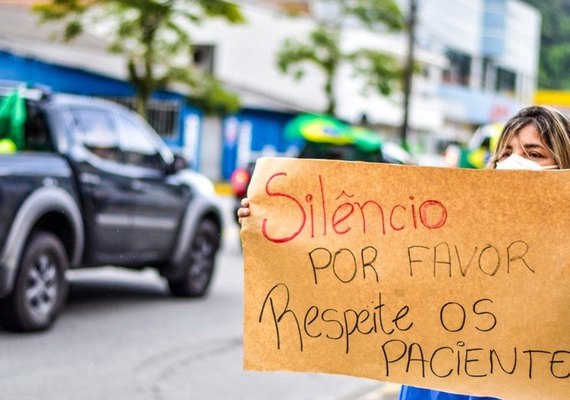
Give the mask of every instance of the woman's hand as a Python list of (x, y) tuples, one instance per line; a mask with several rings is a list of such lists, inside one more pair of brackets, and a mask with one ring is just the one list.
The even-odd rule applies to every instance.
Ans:
[(241, 226), (242, 222), (242, 219), (247, 217), (250, 215), (249, 202), (248, 198), (245, 198), (241, 200), (241, 205), (242, 207), (238, 209), (237, 213), (238, 217), (238, 222)]

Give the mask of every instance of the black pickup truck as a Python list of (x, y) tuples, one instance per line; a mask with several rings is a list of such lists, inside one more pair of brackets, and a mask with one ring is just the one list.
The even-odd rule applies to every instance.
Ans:
[[(20, 89), (25, 102), (22, 148), (10, 154), (0, 154), (0, 323), (6, 330), (33, 331), (48, 329), (58, 316), (65, 301), (67, 285), (65, 274), (68, 269), (111, 265), (130, 268), (154, 267), (167, 281), (174, 296), (199, 297), (207, 292), (211, 280), (222, 231), (222, 218), (212, 184), (206, 177), (185, 168), (186, 161), (172, 152), (150, 126), (136, 114), (117, 104), (99, 99), (61, 94), (51, 94), (42, 89)], [(0, 102), (10, 93), (4, 88), (0, 88)]]

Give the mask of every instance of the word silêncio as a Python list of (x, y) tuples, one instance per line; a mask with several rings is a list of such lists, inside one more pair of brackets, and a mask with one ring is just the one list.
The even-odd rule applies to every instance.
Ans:
[[(380, 227), (383, 235), (390, 231), (400, 231), (411, 228), (416, 229), (421, 226), (431, 229), (438, 229), (444, 226), (447, 218), (447, 209), (440, 201), (428, 199), (417, 205), (413, 202), (415, 197), (409, 196), (411, 202), (407, 207), (403, 204), (396, 204), (386, 208), (374, 200), (368, 200), (363, 203), (355, 202), (346, 202), (342, 203), (332, 210), (327, 209), (325, 190), (322, 176), (319, 176), (320, 196), (320, 207), (322, 211), (321, 221), (315, 215), (315, 206), (313, 202), (316, 196), (309, 192), (305, 197), (305, 201), (308, 205), (308, 210), (299, 199), (288, 193), (270, 190), (270, 185), (274, 179), (288, 176), (285, 172), (273, 174), (267, 181), (265, 191), (268, 196), (286, 199), (298, 210), (298, 216), (292, 226), (293, 232), (286, 236), (276, 237), (270, 234), (267, 226), (269, 222), (266, 217), (262, 223), (262, 236), (273, 243), (286, 243), (296, 238), (305, 228), (309, 224), (312, 238), (316, 235), (316, 222), (322, 223), (322, 236), (327, 236), (329, 224), (335, 234), (344, 235), (357, 226), (366, 234), (369, 220), (371, 216), (364, 211), (369, 210), (376, 216), (375, 225)], [(428, 216), (429, 212), (431, 216), (436, 209), (439, 214), (432, 221)], [(355, 215), (360, 215), (360, 222), (350, 223)], [(336, 199), (353, 196), (343, 192)], [(359, 214), (355, 214), (358, 209)]]

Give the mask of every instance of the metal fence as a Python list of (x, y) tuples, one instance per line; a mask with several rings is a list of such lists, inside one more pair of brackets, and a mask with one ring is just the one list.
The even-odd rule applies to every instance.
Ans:
[[(147, 121), (156, 131), (160, 136), (166, 139), (175, 139), (178, 135), (178, 124), (181, 106), (179, 102), (174, 100), (151, 100), (148, 105), (148, 116)], [(123, 105), (135, 111), (135, 98), (115, 97), (106, 97), (107, 100), (110, 100)]]

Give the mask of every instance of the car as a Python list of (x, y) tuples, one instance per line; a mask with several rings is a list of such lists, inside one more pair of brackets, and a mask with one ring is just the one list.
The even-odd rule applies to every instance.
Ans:
[(445, 158), (450, 166), (455, 167), (473, 169), (481, 169), (485, 168), (489, 161), (491, 156), (497, 145), (497, 141), (505, 124), (497, 123), (481, 125), (477, 128), (473, 134), (467, 146), (454, 145), (450, 145), (446, 150)]
[[(153, 129), (137, 114), (122, 106), (105, 100), (81, 96), (51, 93), (43, 88), (29, 88), (24, 85), (0, 84), (0, 98), (19, 97), (19, 108), (14, 109), (12, 116), (17, 115), (0, 134), (0, 139), (13, 140), (16, 146), (0, 156), (0, 259), (0, 324), (7, 329), (17, 331), (38, 331), (50, 328), (62, 311), (67, 291), (66, 271), (85, 267), (114, 266), (134, 269), (155, 268), (167, 282), (172, 295), (183, 297), (201, 297), (207, 294), (214, 271), (216, 258), (221, 243), (222, 221), (220, 204), (211, 181), (204, 176), (186, 168), (187, 161), (172, 152)], [(0, 99), (0, 109), (10, 120), (10, 113)]]

